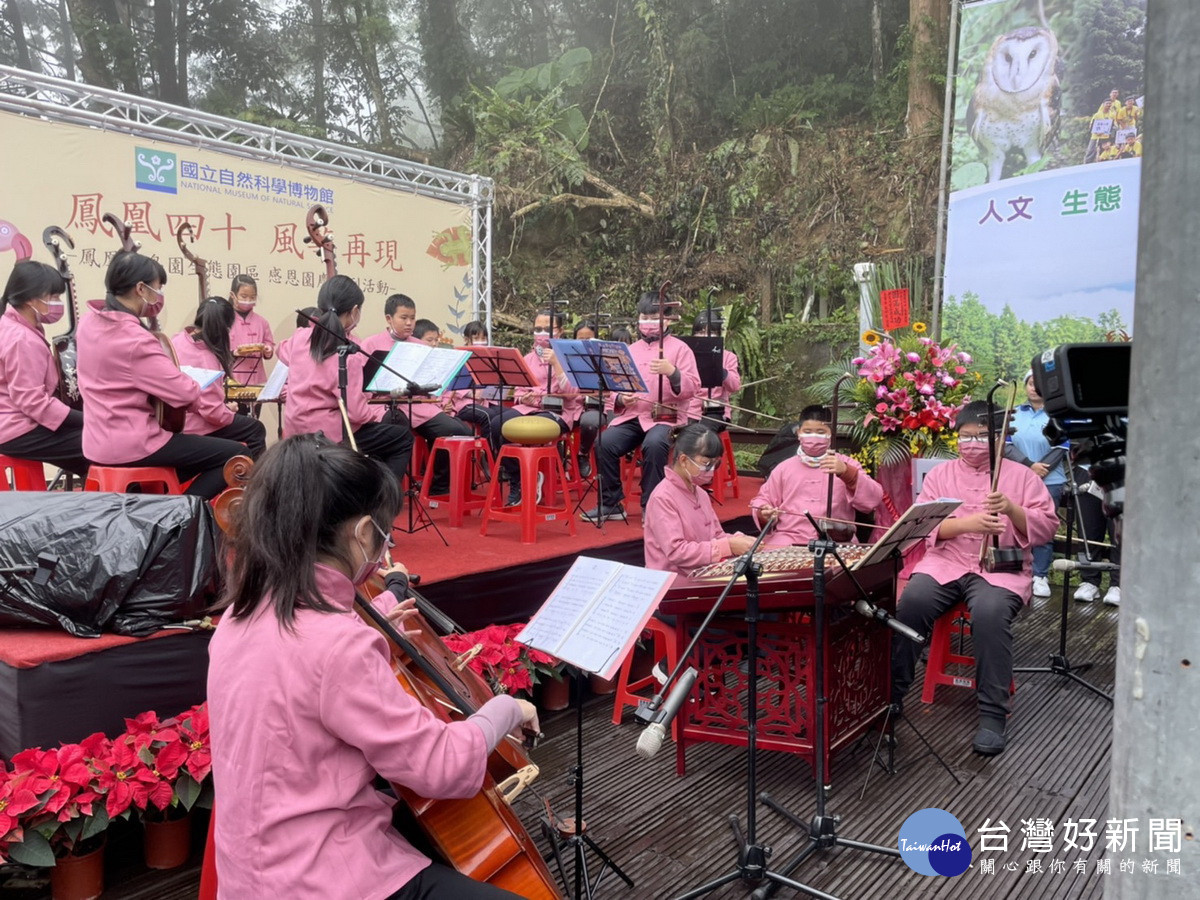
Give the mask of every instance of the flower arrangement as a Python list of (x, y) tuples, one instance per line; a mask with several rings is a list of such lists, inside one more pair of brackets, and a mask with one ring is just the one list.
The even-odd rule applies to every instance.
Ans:
[(877, 472), (881, 466), (900, 464), (912, 457), (948, 457), (956, 454), (956, 437), (953, 427), (955, 415), (970, 398), (969, 390), (982, 376), (971, 371), (972, 358), (952, 344), (944, 347), (924, 334), (928, 330), (923, 322), (914, 322), (912, 326), (897, 334), (874, 331), (864, 332), (863, 341), (869, 348), (867, 355), (850, 360), (858, 377), (851, 394), (854, 405), (852, 435), (862, 448), (856, 457)]
[(522, 691), (528, 692), (546, 676), (561, 680), (561, 663), (554, 657), (516, 642), (515, 637), (525, 626), (518, 623), (511, 625), (491, 625), (479, 630), (459, 635), (450, 635), (442, 638), (449, 649), (460, 654), (469, 652), (478, 646), (480, 651), (468, 662), (469, 667), (489, 680), (497, 692), (514, 694)]
[(188, 813), (200, 797), (203, 785), (211, 769), (211, 753), (208, 744), (208, 723), (206, 706), (202, 704), (175, 718), (160, 722), (154, 712), (147, 712), (126, 721), (126, 732), (114, 741), (109, 759), (100, 761), (104, 767), (102, 783), (108, 788), (106, 806), (111, 817), (137, 812), (142, 819), (154, 821), (181, 818)]

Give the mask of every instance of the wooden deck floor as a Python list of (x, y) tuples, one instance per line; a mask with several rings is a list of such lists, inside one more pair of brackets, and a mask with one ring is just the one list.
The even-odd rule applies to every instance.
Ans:
[[(937, 704), (927, 706), (919, 701), (920, 671), (907, 705), (910, 717), (962, 782), (958, 784), (931, 758), (908, 726), (898, 725), (897, 773), (889, 776), (871, 763), (871, 750), (863, 744), (835, 757), (828, 811), (841, 817), (842, 837), (895, 847), (900, 825), (911, 813), (930, 806), (949, 810), (963, 823), (977, 860), (970, 870), (956, 878), (927, 877), (912, 872), (899, 860), (850, 849), (821, 850), (796, 873), (798, 880), (842, 898), (995, 898), (1040, 900), (1101, 897), (1106, 880), (1130, 875), (1097, 876), (1095, 860), (1103, 856), (1111, 731), (1111, 706), (1093, 693), (1056, 675), (1020, 675), (1006, 753), (989, 761), (971, 753), (975, 706), (973, 691), (939, 687)], [(596, 697), (585, 707), (585, 815), (592, 836), (637, 883), (630, 890), (609, 873), (600, 885), (598, 897), (669, 898), (731, 870), (736, 859), (727, 816), (745, 816), (745, 754), (737, 748), (717, 745), (690, 745), (687, 777), (675, 777), (673, 747), (665, 745), (655, 759), (642, 762), (634, 753), (639, 730), (628, 713), (622, 726), (611, 725), (611, 701)], [(1109, 607), (1072, 603), (1068, 653), (1076, 664), (1088, 659), (1097, 665), (1083, 676), (1106, 691), (1112, 690), (1117, 612)], [(573, 815), (573, 789), (568, 778), (575, 751), (575, 713), (567, 711), (543, 722), (548, 737), (533, 755), (543, 771), (536, 789), (561, 817)], [(758, 786), (806, 821), (815, 809), (814, 784), (807, 764), (786, 754), (761, 753)], [(1065, 850), (1057, 832), (1053, 852), (1039, 856), (1022, 848), (1022, 819), (1097, 819), (1098, 844), (1087, 854)], [(122, 871), (104, 898), (170, 900), (197, 896), (198, 854), (193, 867), (167, 875), (135, 870)], [(1059, 597), (1036, 604), (1016, 625), (1016, 665), (1041, 666), (1057, 647)], [(805, 845), (802, 834), (773, 812), (759, 806), (759, 839), (773, 848), (772, 864), (782, 868)], [(1009, 826), (1008, 853), (979, 853), (978, 830), (987, 820)], [(517, 809), (536, 835), (541, 801), (528, 795), (517, 800)], [(746, 897), (751, 889), (738, 881), (708, 896), (716, 898)], [(39, 900), (49, 894), (35, 888), (4, 895)], [(995, 860), (995, 874), (980, 874), (979, 858)], [(1029, 860), (1041, 860), (1043, 872), (1028, 873)], [(868, 773), (874, 771), (864, 797), (859, 796)], [(1064, 873), (1051, 870), (1055, 859), (1066, 865)], [(1086, 872), (1075, 870), (1075, 859), (1086, 860)]]

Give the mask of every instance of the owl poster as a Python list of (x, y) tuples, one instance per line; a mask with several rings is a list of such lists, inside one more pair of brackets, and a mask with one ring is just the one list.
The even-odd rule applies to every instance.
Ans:
[(1040, 341), (1102, 339), (1097, 329), (1126, 330), (1132, 327), (1141, 156), (1147, 119), (1143, 88), (1146, 0), (979, 0), (962, 6), (955, 83), (943, 321), (945, 329), (989, 327), (1009, 347), (1019, 375)]

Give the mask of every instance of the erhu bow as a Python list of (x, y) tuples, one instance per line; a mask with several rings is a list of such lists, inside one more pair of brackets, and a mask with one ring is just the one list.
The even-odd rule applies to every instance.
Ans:
[(73, 274), (63, 247), (73, 250), (75, 245), (69, 235), (59, 226), (49, 226), (43, 230), (42, 241), (55, 260), (57, 268), (65, 283), (67, 296), (66, 309), (69, 325), (67, 332), (51, 339), (50, 344), (59, 375), (59, 381), (55, 396), (71, 408), (81, 411), (83, 404), (77, 378), (77, 351), (75, 337), (78, 321), (78, 314)]
[(198, 304), (203, 306), (209, 295), (207, 260), (199, 257), (189, 248), (187, 244), (195, 241), (196, 236), (190, 222), (184, 221), (177, 230), (175, 236), (180, 250), (187, 261), (191, 263), (198, 278), (199, 292)]
[[(673, 301), (668, 299), (668, 291), (672, 283), (665, 280), (659, 290), (658, 303), (659, 320), (658, 349), (658, 358), (661, 362), (664, 358), (664, 346), (666, 325), (669, 317), (665, 314), (667, 307), (677, 308), (681, 306), (681, 301)], [(654, 422), (661, 423), (673, 423), (677, 421), (678, 412), (675, 407), (664, 403), (664, 389), (665, 377), (661, 372), (658, 376), (657, 393), (657, 401), (652, 406), (651, 417)]]
[[(1011, 384), (1011, 391), (999, 433), (994, 431), (995, 412), (994, 393), (1004, 382), (998, 382), (989, 392), (987, 399), (988, 436), (991, 473), (990, 493), (995, 493), (998, 489), (998, 485), (1003, 456), (1003, 450), (1008, 432), (1009, 420), (1016, 397), (1016, 383)], [(980, 561), (983, 568), (989, 572), (1018, 572), (1023, 568), (1024, 552), (1020, 547), (1000, 547), (998, 535), (992, 534), (990, 545), (985, 536), (981, 544)]]

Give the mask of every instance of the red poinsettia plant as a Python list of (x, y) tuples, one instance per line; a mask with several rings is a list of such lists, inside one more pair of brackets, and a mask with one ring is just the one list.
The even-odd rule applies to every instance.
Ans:
[(201, 797), (211, 766), (206, 705), (201, 704), (174, 718), (160, 722), (155, 712), (146, 712), (132, 719), (126, 719), (126, 732), (113, 741), (111, 757), (102, 761), (101, 783), (107, 790), (106, 806), (110, 817), (123, 816), (135, 811), (142, 819), (157, 820), (179, 818), (187, 814)]
[(528, 692), (546, 676), (560, 680), (562, 663), (553, 656), (518, 643), (515, 639), (525, 626), (518, 623), (511, 625), (491, 625), (479, 630), (459, 635), (448, 635), (442, 639), (450, 650), (459, 654), (469, 653), (479, 648), (468, 664), (470, 668), (487, 678), (498, 692), (511, 693)]

